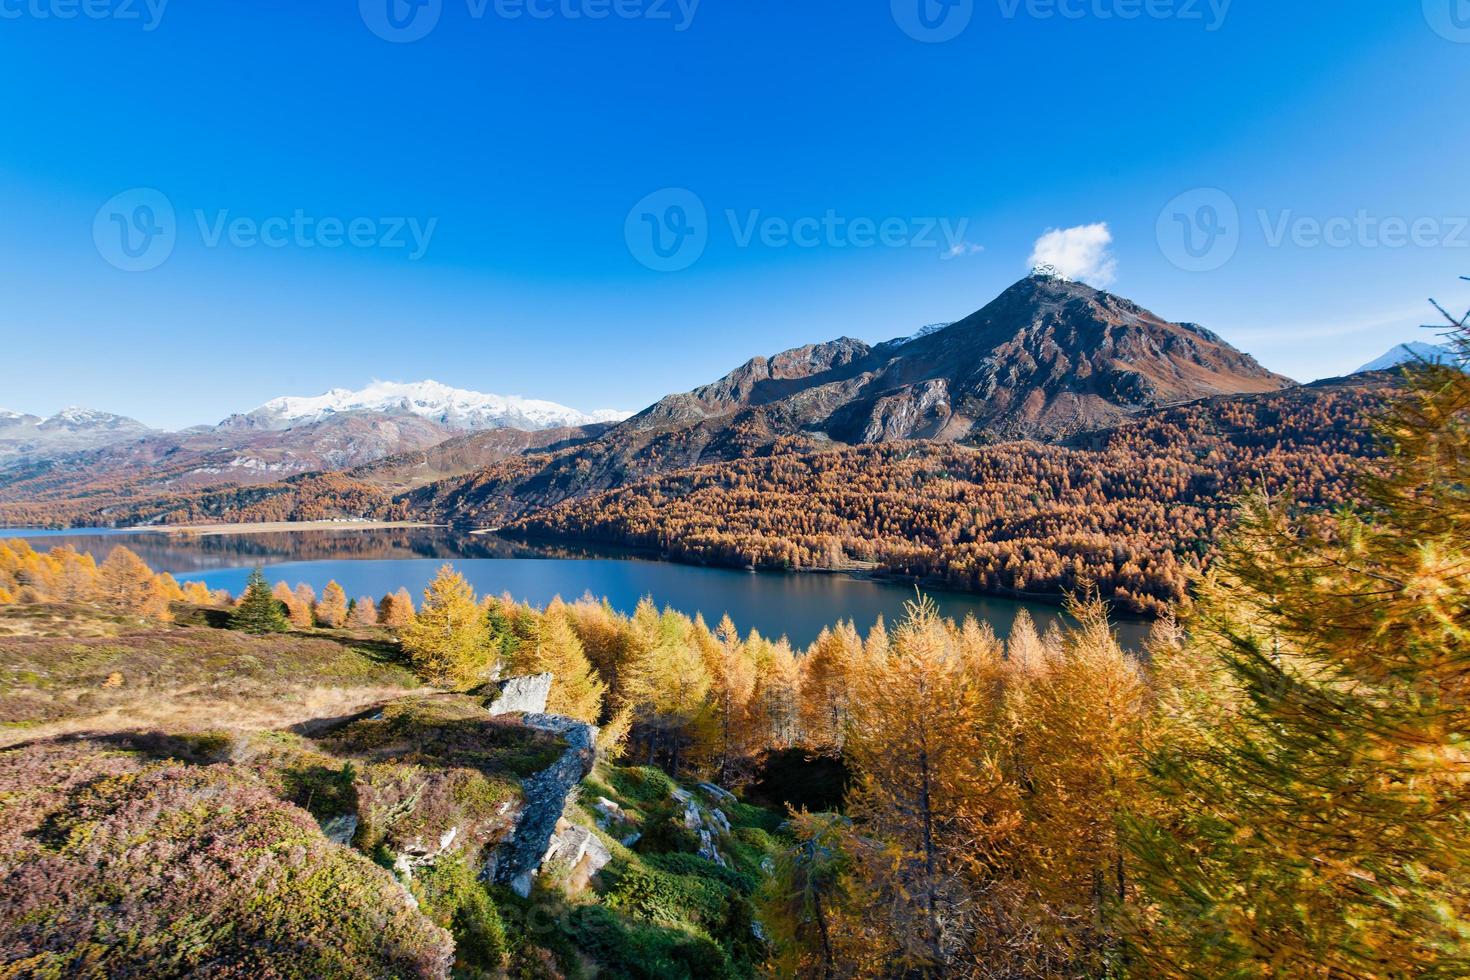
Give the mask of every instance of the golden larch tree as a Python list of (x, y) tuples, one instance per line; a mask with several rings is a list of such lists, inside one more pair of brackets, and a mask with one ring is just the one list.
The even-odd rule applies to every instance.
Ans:
[(438, 685), (462, 688), (484, 682), (498, 656), (492, 649), (486, 618), (468, 582), (447, 563), (424, 591), (423, 602), (418, 614), (401, 630), (400, 636), (403, 647), (411, 663), (425, 678)]
[(347, 599), (344, 589), (333, 579), (328, 583), (314, 609), (315, 619), (318, 625), (328, 628), (339, 628), (345, 623), (347, 616)]

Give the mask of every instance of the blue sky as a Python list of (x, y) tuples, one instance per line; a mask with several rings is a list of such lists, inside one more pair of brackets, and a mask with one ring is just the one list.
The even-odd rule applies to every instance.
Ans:
[[(847, 334), (874, 342), (972, 312), (1025, 272), (1036, 240), (1048, 231), (1106, 224), (1106, 231), (1062, 236), (1068, 261), (1162, 315), (1205, 323), (1276, 370), (1304, 380), (1343, 372), (1422, 332), (1429, 296), (1469, 305), (1470, 240), (1464, 108), (1470, 95), (1470, 29), (1445, 0), (1324, 3), (1250, 0), (961, 0), (952, 8), (914, 0), (432, 0), (422, 9), (392, 0), (411, 42), (387, 21), (387, 0), (151, 0), (0, 0), (0, 77), (7, 95), (0, 138), (0, 407), (46, 414), (76, 402), (171, 427), (213, 421), (278, 395), (427, 377), (474, 389), (629, 410), (718, 376), (753, 355)], [(649, 248), (652, 230), (696, 229), (692, 251), (661, 260)], [(159, 199), (174, 218), (135, 260), (117, 250), (123, 232), (161, 231)], [(862, 230), (888, 222), (886, 242), (869, 244)]]

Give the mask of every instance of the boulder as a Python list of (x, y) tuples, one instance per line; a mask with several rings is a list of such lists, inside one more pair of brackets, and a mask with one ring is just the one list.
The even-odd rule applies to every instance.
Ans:
[(736, 795), (710, 782), (701, 782), (696, 785), (708, 795), (717, 802), (733, 803), (737, 801)]
[(450, 827), (438, 836), (437, 842), (424, 840), (419, 838), (407, 843), (394, 853), (393, 868), (398, 878), (406, 887), (411, 880), (416, 870), (429, 866), (451, 850), (459, 836), (460, 831), (458, 827)]
[(599, 797), (593, 806), (599, 821), (605, 825), (608, 823), (625, 821), (629, 818), (618, 803), (605, 797)]
[(346, 814), (329, 818), (321, 822), (322, 829), (325, 836), (334, 843), (345, 846), (350, 846), (359, 824), (359, 817), (355, 814)]
[(709, 830), (702, 828), (699, 832), (700, 845), (698, 853), (700, 857), (717, 864), (722, 867), (726, 867), (726, 862), (718, 850), (714, 842), (713, 836)]
[(566, 887), (569, 894), (576, 894), (584, 890), (592, 877), (611, 861), (611, 854), (595, 833), (584, 827), (561, 820), (558, 824), (542, 863), (558, 863), (564, 865), (569, 871)]
[(487, 687), (486, 708), (491, 715), (500, 715), (514, 713), (539, 714), (545, 712), (547, 702), (554, 677), (549, 673), (518, 677), (495, 682)]

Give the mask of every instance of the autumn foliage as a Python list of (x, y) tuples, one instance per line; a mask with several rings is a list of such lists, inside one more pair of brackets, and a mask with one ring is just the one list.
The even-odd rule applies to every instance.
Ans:
[(1386, 387), (1382, 382), (1290, 390), (1266, 395), (1220, 398), (1160, 411), (1110, 430), (1088, 434), (1065, 446), (1012, 442), (980, 447), (906, 442), (797, 453), (777, 453), (676, 472), (538, 512), (510, 526), (513, 532), (606, 541), (648, 547), (681, 561), (777, 569), (870, 568), (974, 591), (1058, 597), (1091, 587), (1122, 609), (1159, 615), (1186, 597), (1191, 573), (1212, 556), (1218, 536), (1230, 524), (1238, 496), (1252, 488), (1286, 493), (1305, 504), (1330, 510), (1353, 500), (1352, 479), (1377, 452), (1368, 419)]
[(123, 546), (115, 547), (99, 566), (91, 555), (83, 554), (70, 547), (57, 547), (44, 552), (36, 551), (24, 538), (0, 542), (0, 603), (35, 603), (64, 602), (89, 604), (139, 618), (166, 621), (171, 618), (169, 603), (186, 601), (201, 604), (218, 604), (223, 598), (196, 581), (182, 586), (170, 575), (155, 573), (135, 554)]

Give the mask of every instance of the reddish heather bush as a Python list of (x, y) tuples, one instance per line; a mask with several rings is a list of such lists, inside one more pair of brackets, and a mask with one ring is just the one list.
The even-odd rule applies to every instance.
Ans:
[(416, 911), (391, 876), (361, 855), (328, 842), (309, 813), (280, 800), (246, 770), (227, 765), (189, 765), (94, 743), (53, 743), (0, 752), (0, 974), (11, 976), (172, 976), (307, 977), (447, 976), (454, 955), (451, 937)]

